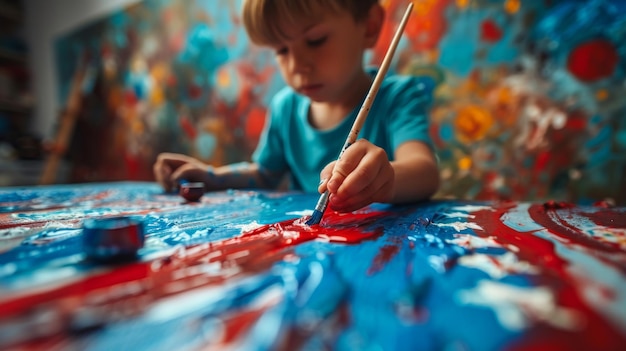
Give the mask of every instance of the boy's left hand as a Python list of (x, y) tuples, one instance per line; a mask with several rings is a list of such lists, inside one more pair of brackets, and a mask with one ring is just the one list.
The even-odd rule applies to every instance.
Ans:
[(318, 189), (321, 194), (328, 189), (330, 193), (329, 205), (334, 211), (347, 212), (356, 210), (375, 202), (388, 202), (392, 199), (395, 173), (384, 150), (364, 139), (360, 139), (346, 149), (340, 159), (329, 164), (323, 169), (320, 175), (323, 180)]

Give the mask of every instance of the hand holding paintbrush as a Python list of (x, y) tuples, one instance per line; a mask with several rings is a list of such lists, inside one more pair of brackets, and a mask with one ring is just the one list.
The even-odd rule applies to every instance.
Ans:
[[(355, 120), (344, 145), (339, 155), (338, 159), (340, 159), (347, 148), (355, 142), (366, 119), (378, 91), (389, 67), (401, 36), (413, 8), (413, 4), (409, 3), (401, 22), (394, 36), (378, 72), (375, 77), (373, 82)], [(321, 220), (324, 212), (328, 204), (330, 194), (327, 189), (320, 197), (312, 215), (306, 222), (307, 225), (311, 225), (318, 224)]]

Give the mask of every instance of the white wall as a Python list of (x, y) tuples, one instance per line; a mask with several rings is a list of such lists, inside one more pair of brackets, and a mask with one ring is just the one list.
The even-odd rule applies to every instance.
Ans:
[(36, 106), (30, 130), (38, 135), (47, 139), (54, 137), (56, 124), (61, 106), (57, 98), (57, 79), (55, 70), (54, 41), (59, 35), (66, 34), (85, 23), (102, 17), (116, 10), (141, 0), (24, 0), (25, 14), (25, 35), (29, 48), (30, 66), (32, 74), (32, 86)]

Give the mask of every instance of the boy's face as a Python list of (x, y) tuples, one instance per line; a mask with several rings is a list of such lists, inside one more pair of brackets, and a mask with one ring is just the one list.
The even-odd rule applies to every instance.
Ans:
[(326, 11), (323, 16), (319, 16), (312, 20), (307, 19), (295, 24), (282, 23), (281, 27), (288, 38), (282, 42), (272, 46), (276, 54), (276, 60), (282, 75), (286, 82), (299, 93), (308, 97), (316, 102), (341, 103), (349, 94), (350, 89), (359, 88), (353, 86), (363, 74), (362, 62), (364, 50), (373, 45), (375, 41), (368, 33), (366, 21), (355, 21), (351, 14), (345, 11), (335, 13)]

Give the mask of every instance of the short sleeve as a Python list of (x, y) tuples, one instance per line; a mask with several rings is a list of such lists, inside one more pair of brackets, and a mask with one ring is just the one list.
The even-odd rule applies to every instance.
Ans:
[(289, 103), (290, 105), (289, 94), (283, 89), (274, 96), (270, 104), (264, 128), (260, 137), (259, 142), (252, 156), (253, 162), (258, 163), (261, 167), (273, 172), (279, 173), (283, 173), (289, 169), (285, 158), (285, 142), (283, 139), (283, 133), (281, 132), (282, 120), (285, 116), (289, 116), (290, 112)]
[(391, 100), (389, 105), (389, 110), (387, 115), (389, 127), (389, 139), (392, 147), (395, 151), (402, 143), (412, 140), (424, 142), (433, 150), (433, 144), (429, 134), (429, 114), (433, 99), (433, 91), (436, 83), (429, 77), (403, 77), (390, 86), (389, 96)]

